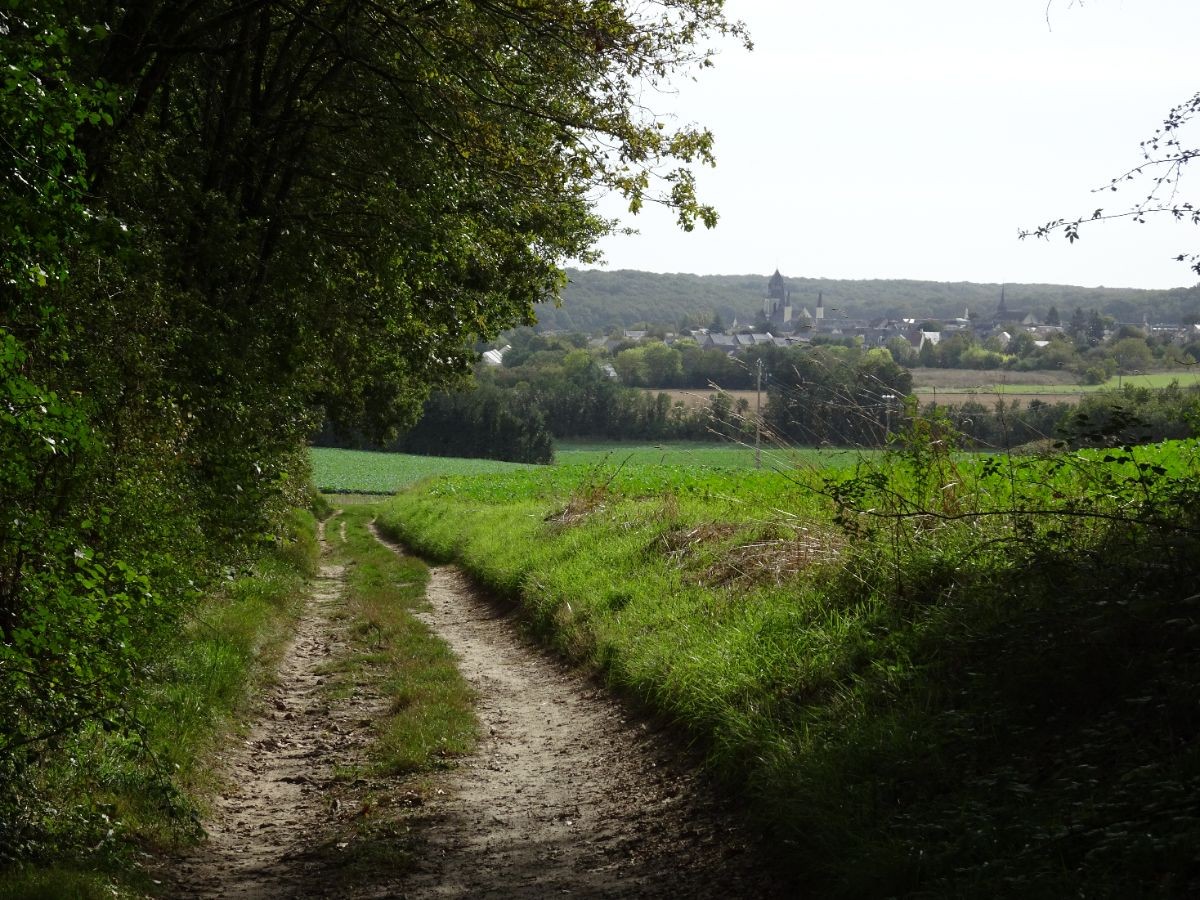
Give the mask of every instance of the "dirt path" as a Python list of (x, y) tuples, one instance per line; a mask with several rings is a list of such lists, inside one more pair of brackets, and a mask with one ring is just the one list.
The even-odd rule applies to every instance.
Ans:
[(543, 898), (552, 896), (642, 898), (740, 898), (785, 896), (762, 871), (761, 859), (698, 778), (678, 763), (678, 752), (663, 735), (520, 637), (512, 612), (480, 596), (453, 566), (432, 569), (427, 621), (457, 652), (462, 672), (477, 692), (484, 739), (476, 755), (462, 764), (450, 778), (444, 802), (426, 810), (421, 829), (427, 842), (420, 870), (405, 882), (405, 898), (447, 897)]
[[(553, 896), (633, 898), (751, 898), (795, 895), (772, 884), (752, 846), (704, 784), (684, 765), (668, 738), (522, 638), (512, 612), (480, 595), (452, 567), (433, 568), (426, 621), (454, 648), (464, 674), (478, 693), (483, 736), (478, 752), (451, 771), (422, 781), (420, 803), (402, 813), (404, 867), (341, 867), (339, 857), (354, 809), (355, 786), (334, 780), (336, 770), (360, 762), (380, 700), (365, 688), (346, 698), (322, 690), (321, 668), (344, 650), (336, 614), (345, 579), (341, 566), (325, 565), (258, 720), (222, 761), (230, 788), (220, 797), (206, 826), (210, 838), (199, 851), (173, 863), (164, 875), (166, 896), (196, 898), (392, 897), (397, 898), (541, 898)], [(413, 796), (403, 782), (372, 783), (369, 789)]]

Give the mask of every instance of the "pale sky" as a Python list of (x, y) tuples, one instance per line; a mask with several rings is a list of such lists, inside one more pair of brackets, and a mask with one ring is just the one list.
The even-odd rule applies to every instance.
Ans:
[[(1200, 31), (1200, 0), (1052, 0), (995, 0), (727, 0), (727, 12), (750, 26), (754, 52), (725, 44), (716, 65), (670, 95), (648, 98), (649, 106), (710, 128), (716, 136), (717, 168), (699, 172), (700, 198), (716, 205), (722, 218), (714, 231), (680, 232), (670, 214), (654, 207), (626, 220), (642, 234), (604, 240), (605, 268), (704, 274), (768, 274), (777, 267), (787, 276), (853, 279), (904, 278), (941, 281), (1048, 283), (1154, 288), (1194, 285), (1200, 278), (1172, 256), (1200, 250), (1200, 226), (1164, 221), (1140, 225), (1121, 220), (1087, 228), (1080, 242), (1017, 240), (1018, 229), (1103, 208), (1121, 210), (1147, 191), (1092, 192), (1140, 161), (1139, 142), (1152, 134), (1168, 111), (1200, 90), (1195, 44)], [(1200, 202), (1199, 169), (1182, 193)], [(622, 207), (606, 200), (600, 210), (616, 216)], [(1189, 135), (1200, 144), (1200, 126)]]

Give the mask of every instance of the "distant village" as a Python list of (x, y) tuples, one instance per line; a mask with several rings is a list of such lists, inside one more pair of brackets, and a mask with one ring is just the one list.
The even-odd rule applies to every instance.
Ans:
[[(1068, 331), (1058, 310), (1048, 316), (1052, 321), (1044, 321), (1033, 311), (1008, 307), (1002, 287), (996, 308), (990, 314), (974, 315), (965, 307), (961, 316), (946, 320), (906, 318), (851, 319), (836, 307), (826, 307), (819, 292), (814, 308), (796, 307), (784, 276), (777, 269), (768, 281), (761, 313), (748, 328), (735, 321), (723, 332), (705, 328), (693, 329), (689, 336), (698, 340), (702, 347), (712, 347), (734, 352), (750, 346), (772, 343), (780, 347), (811, 343), (815, 337), (850, 338), (865, 348), (886, 347), (893, 338), (902, 337), (918, 352), (927, 343), (938, 344), (943, 337), (959, 332), (970, 331), (980, 342), (994, 337), (1002, 351), (1019, 332), (1030, 334), (1037, 346), (1044, 346), (1056, 335)], [(1124, 324), (1142, 329), (1144, 335), (1169, 336), (1182, 343), (1195, 339), (1200, 333), (1200, 325), (1156, 324), (1144, 320), (1136, 323), (1111, 322), (1106, 329), (1106, 337)], [(645, 337), (645, 332), (625, 331), (625, 339), (636, 340)], [(923, 328), (923, 324), (938, 324), (939, 329)]]
[[(791, 289), (778, 268), (767, 281), (761, 309), (751, 323), (714, 323), (677, 332), (630, 329), (591, 342), (592, 347), (613, 352), (623, 346), (647, 340), (661, 340), (669, 345), (681, 339), (692, 339), (703, 349), (719, 349), (731, 355), (759, 345), (788, 347), (822, 343), (852, 343), (867, 348), (896, 348), (898, 339), (906, 342), (917, 354), (929, 344), (936, 346), (947, 337), (962, 333), (1003, 353), (1019, 334), (1028, 334), (1034, 348), (1046, 347), (1055, 337), (1072, 331), (1071, 315), (1081, 315), (1079, 310), (1058, 310), (1052, 307), (1040, 316), (1037, 312), (1008, 306), (1002, 285), (996, 308), (989, 313), (973, 313), (965, 307), (960, 316), (948, 319), (905, 317), (867, 320), (851, 318), (837, 307), (827, 307), (820, 292), (811, 308), (794, 303)], [(1123, 328), (1137, 328), (1144, 337), (1183, 346), (1200, 340), (1200, 324), (1133, 322), (1117, 322), (1094, 314), (1097, 322), (1086, 322), (1097, 341), (1107, 340)], [(501, 365), (505, 349), (494, 349), (484, 354), (484, 364)]]

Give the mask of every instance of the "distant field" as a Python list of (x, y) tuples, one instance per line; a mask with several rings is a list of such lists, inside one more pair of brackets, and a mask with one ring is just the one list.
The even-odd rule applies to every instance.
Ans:
[(1054, 371), (1008, 372), (1001, 370), (915, 368), (911, 370), (915, 389), (974, 388), (990, 386), (998, 383), (1019, 384), (1031, 387), (1042, 386), (1054, 386), (1069, 392), (1078, 386), (1076, 376), (1071, 372)]
[(960, 404), (969, 401), (978, 402), (990, 407), (997, 399), (1003, 398), (1006, 402), (1019, 401), (1024, 405), (1036, 400), (1043, 403), (1077, 403), (1087, 392), (1081, 387), (1068, 392), (1048, 387), (1044, 390), (1027, 390), (1028, 386), (992, 386), (990, 387), (969, 388), (915, 389), (914, 393), (922, 403), (936, 402), (942, 405)]
[[(705, 389), (694, 388), (690, 389), (648, 390), (651, 394), (665, 393), (671, 398), (672, 402), (679, 401), (689, 408), (704, 407), (708, 406), (711, 398), (717, 391), (713, 389)], [(748, 401), (751, 414), (755, 408), (756, 394), (755, 390), (732, 390), (723, 392), (731, 397), (735, 405), (740, 398)], [(767, 393), (764, 389), (761, 399), (764, 407), (767, 401)]]
[[(986, 403), (1001, 396), (1008, 400), (1021, 400), (1024, 404), (1036, 399), (1044, 403), (1077, 402), (1083, 395), (1102, 390), (1115, 389), (1126, 384), (1155, 388), (1167, 387), (1174, 380), (1182, 386), (1200, 385), (1200, 366), (1181, 370), (1115, 377), (1101, 385), (1080, 385), (1072, 373), (1047, 371), (1011, 372), (991, 370), (941, 369), (919, 368), (912, 370), (915, 394), (923, 401), (937, 401), (944, 404), (973, 400)], [(651, 394), (666, 393), (673, 401), (680, 401), (690, 408), (708, 406), (715, 389), (693, 389), (649, 390)], [(724, 391), (735, 402), (745, 398), (753, 412), (757, 393), (752, 390)], [(766, 403), (765, 390), (761, 402)]]
[[(717, 443), (666, 442), (651, 444), (610, 442), (594, 443), (563, 442), (556, 449), (556, 461), (559, 466), (610, 464), (651, 465), (746, 469), (755, 468), (755, 449), (751, 446)], [(830, 466), (853, 462), (862, 451), (844, 450), (824, 450), (805, 448), (781, 448), (764, 444), (762, 451), (763, 469), (790, 469), (802, 465)]]
[(957, 403), (969, 399), (984, 402), (1002, 397), (1007, 400), (1020, 400), (1025, 403), (1035, 400), (1048, 403), (1077, 401), (1088, 394), (1103, 390), (1113, 390), (1125, 385), (1164, 389), (1174, 381), (1185, 387), (1200, 384), (1200, 371), (1191, 369), (1114, 377), (1102, 385), (1083, 385), (1071, 383), (1069, 373), (1011, 373), (1008, 378), (996, 371), (919, 369), (913, 370), (915, 393), (924, 401), (936, 400), (942, 403)]
[[(314, 483), (323, 492), (335, 494), (392, 494), (429, 477), (446, 475), (506, 474), (518, 470), (551, 468), (484, 460), (459, 459), (319, 448), (312, 448)], [(652, 444), (612, 442), (566, 442), (556, 448), (556, 469), (563, 470), (602, 466), (621, 467), (657, 467), (699, 470), (755, 469), (755, 448), (724, 443), (697, 443), (675, 442)], [(825, 467), (851, 464), (869, 451), (780, 448), (763, 444), (762, 469), (770, 471), (789, 471), (803, 467)], [(547, 471), (547, 482), (553, 480)]]
[(1082, 385), (1075, 383), (1073, 374), (1060, 372), (999, 372), (994, 370), (912, 369), (915, 390), (920, 394), (935, 390), (939, 393), (972, 391), (1011, 394), (1076, 394), (1116, 388), (1126, 384), (1155, 388), (1167, 387), (1174, 380), (1185, 386), (1200, 384), (1200, 366), (1177, 370), (1115, 377), (1101, 385)]
[(322, 448), (311, 448), (314, 484), (320, 491), (334, 493), (366, 493), (391, 494), (427, 477), (450, 474), (455, 475), (469, 475), (493, 472), (502, 472), (531, 467), (519, 464), (487, 460), (413, 456), (405, 454), (383, 453)]

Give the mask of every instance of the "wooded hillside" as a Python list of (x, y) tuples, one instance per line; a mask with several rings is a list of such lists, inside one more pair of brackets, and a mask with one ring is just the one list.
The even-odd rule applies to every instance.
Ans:
[[(727, 325), (734, 319), (749, 324), (761, 307), (769, 274), (702, 276), (687, 274), (661, 274), (629, 270), (608, 271), (568, 269), (569, 280), (559, 309), (545, 303), (537, 312), (540, 328), (551, 330), (601, 331), (611, 326), (629, 326), (641, 322), (676, 324), (688, 317), (695, 324), (706, 324), (716, 313)], [(989, 316), (1000, 300), (1001, 285), (907, 280), (846, 280), (794, 277), (784, 272), (797, 313), (802, 306), (812, 310), (820, 293), (830, 314), (859, 318), (912, 316), (938, 318), (962, 315), (964, 308)], [(1163, 290), (1030, 284), (1008, 284), (1003, 287), (1008, 309), (1022, 309), (1042, 315), (1053, 305), (1065, 316), (1076, 307), (1094, 308), (1121, 321), (1140, 322), (1145, 315), (1152, 321), (1176, 322), (1189, 317), (1200, 318), (1200, 286)]]

